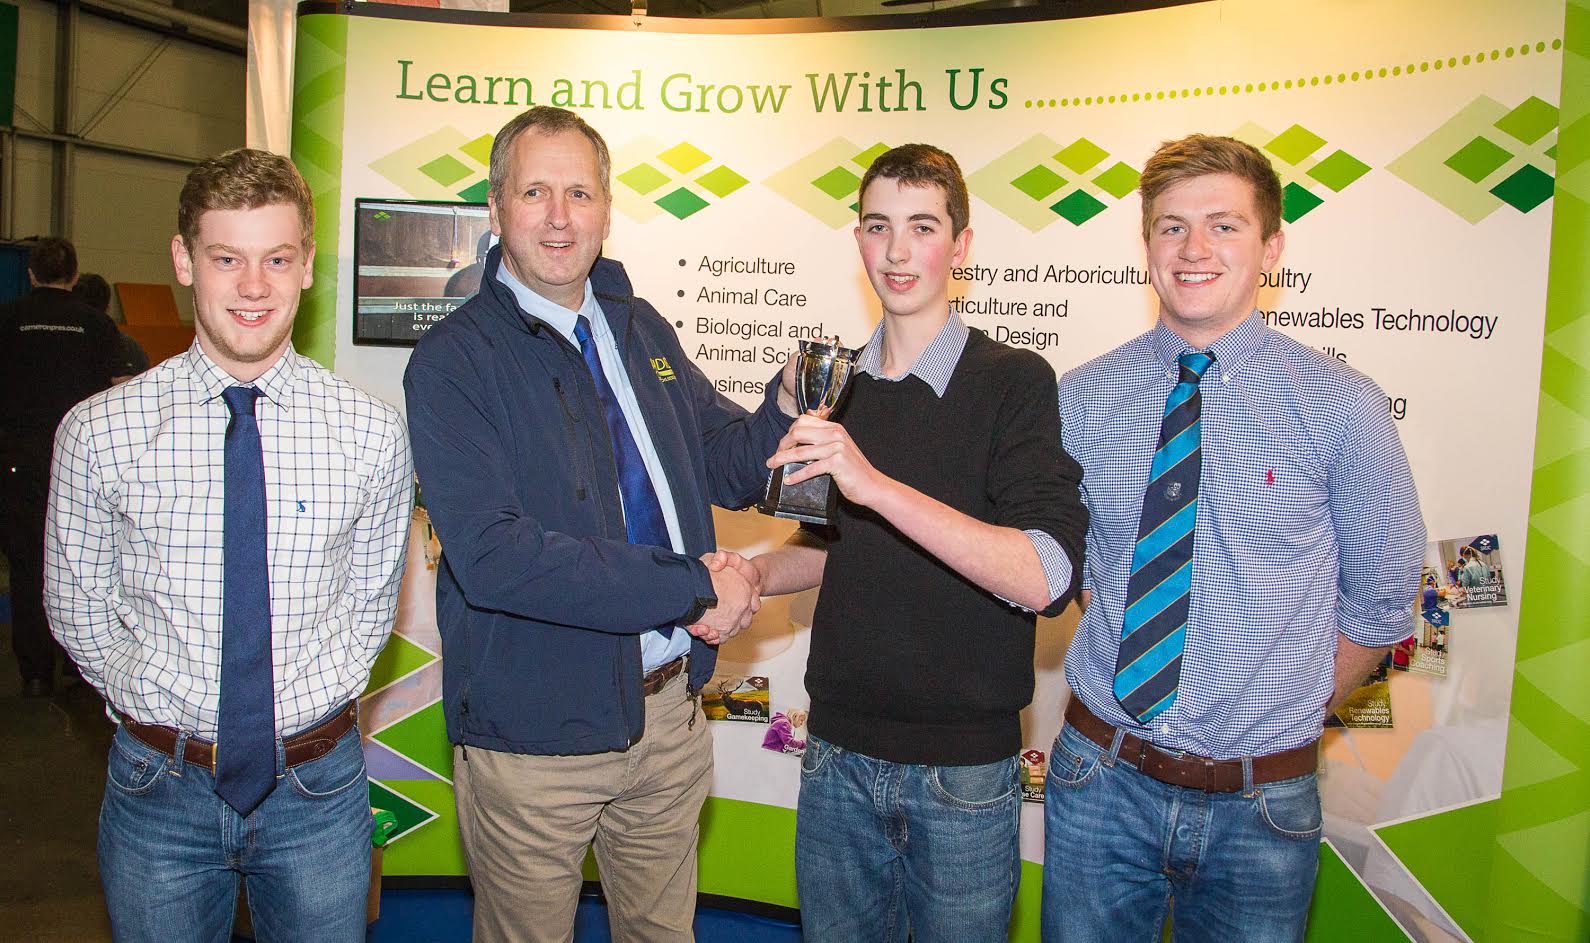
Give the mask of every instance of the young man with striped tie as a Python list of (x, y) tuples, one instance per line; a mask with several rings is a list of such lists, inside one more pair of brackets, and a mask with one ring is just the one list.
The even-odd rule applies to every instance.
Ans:
[(312, 282), (314, 209), (309, 189), (287, 158), (240, 148), (199, 163), (183, 186), (171, 249), (177, 280), (193, 289), (196, 341), (186, 352), (73, 407), (57, 430), (46, 532), (46, 599), (53, 631), (117, 719), (99, 825), (98, 859), (114, 939), (131, 943), (229, 939), (241, 877), (260, 941), (364, 941), (371, 826), (367, 780), (354, 704), (391, 629), (406, 550), (413, 489), (408, 438), (398, 411), (334, 376), (292, 349), (292, 328), (301, 293)]
[(1323, 720), (1410, 629), (1426, 537), (1411, 474), (1381, 388), (1353, 369), (1268, 328), (1255, 307), (1260, 280), (1282, 253), (1280, 181), (1264, 155), (1231, 138), (1194, 135), (1162, 146), (1146, 164), (1139, 184), (1148, 267), (1160, 304), (1155, 328), (1063, 376), (1058, 387), (1064, 446), (1084, 469), (1083, 495), (1090, 512), (1082, 621), (1065, 663), (1072, 696), (1049, 763), (1042, 932), (1050, 943), (1157, 941), (1173, 899), (1176, 941), (1301, 940), (1314, 883), (1322, 820), (1315, 773)]

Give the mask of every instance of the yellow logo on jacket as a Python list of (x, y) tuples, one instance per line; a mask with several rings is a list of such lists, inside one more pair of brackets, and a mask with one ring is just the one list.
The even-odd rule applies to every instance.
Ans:
[(660, 381), (667, 382), (675, 380), (676, 376), (674, 370), (669, 363), (666, 357), (656, 357), (650, 359), (650, 363)]

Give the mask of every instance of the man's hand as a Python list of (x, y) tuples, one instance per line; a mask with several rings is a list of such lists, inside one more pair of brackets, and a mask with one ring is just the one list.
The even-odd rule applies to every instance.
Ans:
[(760, 596), (755, 587), (738, 568), (724, 561), (717, 569), (713, 569), (711, 559), (719, 554), (707, 554), (701, 559), (708, 564), (718, 604), (704, 613), (700, 622), (687, 627), (687, 631), (710, 644), (720, 644), (747, 628), (760, 605)]
[(762, 594), (762, 587), (765, 580), (765, 574), (755, 560), (746, 558), (734, 551), (720, 549), (712, 553), (704, 554), (701, 558), (708, 568), (709, 572), (716, 572), (728, 567), (735, 569), (750, 583), (753, 591), (759, 598)]
[(787, 463), (806, 462), (810, 464), (785, 478), (785, 484), (796, 484), (825, 473), (830, 475), (843, 494), (853, 503), (870, 507), (890, 481), (870, 464), (842, 425), (825, 420), (814, 411), (798, 418), (778, 444), (778, 450), (767, 462), (768, 468), (776, 468)]

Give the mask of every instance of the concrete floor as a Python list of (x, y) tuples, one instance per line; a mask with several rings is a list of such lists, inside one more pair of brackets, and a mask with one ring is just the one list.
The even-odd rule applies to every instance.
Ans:
[(14, 660), (10, 656), (10, 626), (5, 624), (0, 635), (0, 789), (0, 940), (34, 943), (109, 943), (111, 936), (97, 873), (96, 832), (112, 726), (103, 714), (103, 703), (85, 686), (57, 691), (51, 698), (22, 698)]

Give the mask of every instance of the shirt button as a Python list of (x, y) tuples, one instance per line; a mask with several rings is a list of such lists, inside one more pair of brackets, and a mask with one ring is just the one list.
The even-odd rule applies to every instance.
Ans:
[(1170, 726), (1167, 724), (1161, 724), (1160, 728), (1160, 732), (1169, 734), (1170, 730)]

